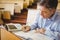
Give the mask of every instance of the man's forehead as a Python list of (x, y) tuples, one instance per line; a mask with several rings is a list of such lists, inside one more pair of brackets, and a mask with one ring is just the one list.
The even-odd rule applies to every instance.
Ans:
[(49, 10), (49, 9), (43, 6), (40, 6), (39, 9), (42, 10)]

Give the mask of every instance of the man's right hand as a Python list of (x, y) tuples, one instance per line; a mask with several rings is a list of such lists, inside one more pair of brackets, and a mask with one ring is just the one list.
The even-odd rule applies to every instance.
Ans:
[(23, 25), (21, 30), (25, 32), (26, 32), (30, 31), (30, 26)]

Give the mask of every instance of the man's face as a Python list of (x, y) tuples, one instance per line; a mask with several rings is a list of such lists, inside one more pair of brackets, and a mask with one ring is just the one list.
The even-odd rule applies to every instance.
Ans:
[(41, 7), (39, 8), (41, 12), (41, 16), (44, 18), (51, 18), (51, 14), (52, 16), (54, 14), (54, 10), (53, 9), (49, 9), (43, 6), (39, 6)]

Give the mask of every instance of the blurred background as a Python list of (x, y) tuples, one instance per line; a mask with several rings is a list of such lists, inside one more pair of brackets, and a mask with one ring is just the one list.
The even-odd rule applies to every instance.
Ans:
[[(39, 0), (0, 0), (0, 24), (6, 24), (6, 23), (19, 23), (23, 25), (25, 25), (27, 23), (28, 25), (29, 21), (27, 22), (27, 20), (28, 18), (34, 17), (33, 15), (31, 16), (31, 14), (36, 12), (31, 12), (35, 10), (35, 11), (39, 9), (39, 5), (38, 2)], [(57, 11), (59, 11), (60, 12), (60, 0), (58, 0), (59, 1), (59, 3), (58, 3)], [(29, 17), (28, 16), (29, 16)], [(33, 18), (32, 18), (33, 19)], [(31, 22), (31, 21), (30, 22)]]

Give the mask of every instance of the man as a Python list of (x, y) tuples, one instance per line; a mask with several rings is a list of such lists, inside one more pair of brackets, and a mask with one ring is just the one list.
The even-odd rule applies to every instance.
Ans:
[(36, 31), (37, 32), (48, 36), (55, 40), (59, 40), (59, 37), (60, 33), (59, 35), (60, 31), (60, 17), (56, 11), (57, 6), (58, 4), (58, 0), (40, 0), (39, 5), (40, 3), (40, 12), (37, 16), (36, 21), (30, 26), (22, 26), (22, 30), (24, 31), (28, 31), (38, 28)]

